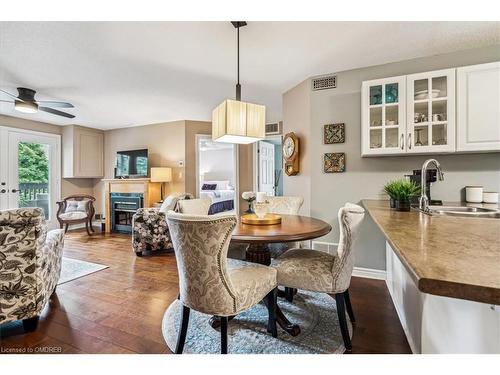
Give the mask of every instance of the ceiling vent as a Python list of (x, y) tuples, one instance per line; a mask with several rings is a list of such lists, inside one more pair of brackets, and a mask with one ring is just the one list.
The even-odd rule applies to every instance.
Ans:
[(312, 79), (312, 91), (316, 91), (321, 90), (336, 88), (337, 84), (337, 76), (335, 75), (331, 75), (329, 76), (328, 76), (317, 78)]
[(274, 123), (266, 124), (265, 128), (267, 129), (265, 131), (266, 135), (280, 135), (282, 132), (282, 122), (277, 122), (279, 123)]

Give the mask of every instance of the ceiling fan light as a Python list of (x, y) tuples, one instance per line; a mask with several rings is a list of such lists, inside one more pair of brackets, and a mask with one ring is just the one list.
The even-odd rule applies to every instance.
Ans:
[(38, 106), (36, 103), (30, 102), (23, 102), (16, 100), (15, 103), (15, 110), (25, 113), (37, 113), (38, 111)]
[(244, 144), (248, 144), (256, 142), (265, 138), (265, 106), (233, 100), (226, 100), (213, 110), (212, 117), (212, 139), (217, 142)]

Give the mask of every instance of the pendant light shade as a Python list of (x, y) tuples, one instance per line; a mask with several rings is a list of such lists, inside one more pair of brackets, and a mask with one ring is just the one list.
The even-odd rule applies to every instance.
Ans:
[(261, 105), (244, 102), (240, 101), (241, 93), (241, 86), (239, 82), (239, 28), (247, 25), (244, 21), (236, 21), (231, 23), (237, 30), (237, 71), (236, 100), (227, 99), (214, 109), (212, 115), (212, 139), (217, 142), (233, 143), (238, 144), (250, 144), (265, 138), (265, 106)]

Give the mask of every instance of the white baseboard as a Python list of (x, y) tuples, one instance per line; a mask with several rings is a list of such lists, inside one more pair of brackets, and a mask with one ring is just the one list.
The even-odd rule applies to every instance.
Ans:
[(360, 267), (354, 267), (353, 271), (352, 276), (365, 278), (381, 280), (386, 280), (386, 271), (384, 270), (373, 269)]

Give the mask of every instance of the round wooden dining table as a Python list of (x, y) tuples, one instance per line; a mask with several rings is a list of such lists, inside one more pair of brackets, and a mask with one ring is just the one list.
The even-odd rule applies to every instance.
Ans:
[[(310, 217), (294, 215), (281, 215), (281, 224), (261, 225), (244, 224), (239, 220), (233, 232), (231, 241), (235, 242), (248, 244), (246, 251), (246, 260), (252, 262), (262, 264), (268, 266), (271, 264), (271, 254), (268, 244), (273, 243), (281, 243), (302, 241), (309, 240), (326, 235), (332, 230), (331, 226), (322, 220)], [(291, 323), (286, 317), (278, 305), (276, 310), (277, 318), (277, 322), (281, 328), (293, 336), (297, 336), (300, 332), (300, 327), (296, 324)]]

